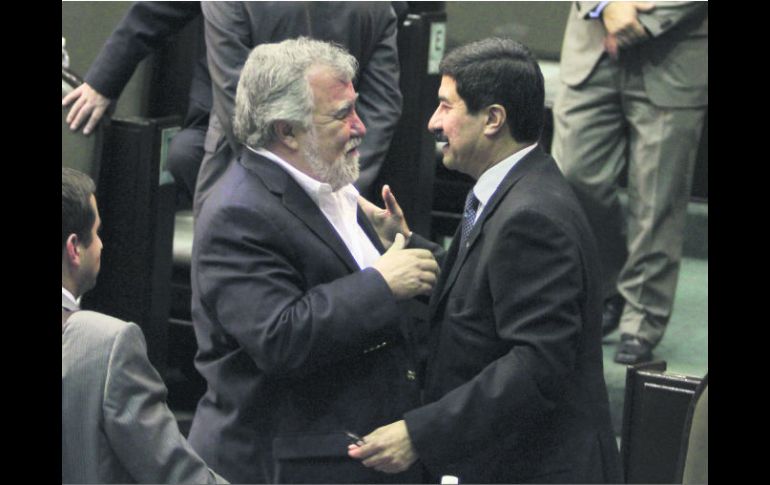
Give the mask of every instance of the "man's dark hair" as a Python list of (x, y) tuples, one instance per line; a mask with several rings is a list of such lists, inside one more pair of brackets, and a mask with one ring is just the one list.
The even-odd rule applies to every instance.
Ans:
[(522, 44), (511, 39), (489, 38), (462, 46), (450, 52), (441, 62), (439, 68), (441, 74), (451, 77), (455, 81), (458, 94), (465, 102), (469, 112), (473, 114), (492, 104), (500, 104), (505, 108), (512, 137), (519, 142), (536, 142), (540, 137), (544, 122), (544, 104), (545, 92), (543, 75), (536, 60), (528, 48)]
[(62, 167), (62, 251), (65, 247), (66, 241), (70, 234), (76, 234), (80, 242), (87, 248), (92, 242), (92, 229), (95, 222), (96, 215), (90, 203), (90, 196), (95, 193), (95, 184), (90, 177), (74, 169)]

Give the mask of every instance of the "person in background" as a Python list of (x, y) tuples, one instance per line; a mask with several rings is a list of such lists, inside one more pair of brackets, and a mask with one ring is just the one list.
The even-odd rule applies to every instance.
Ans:
[[(601, 349), (601, 303), (596, 242), (577, 199), (552, 158), (537, 145), (544, 122), (544, 80), (537, 61), (524, 45), (509, 39), (489, 38), (452, 50), (440, 63), (439, 104), (427, 126), (444, 145), (443, 164), (477, 180), (466, 200), (464, 217), (443, 260), (440, 276), (430, 300), (429, 354), (424, 375), (424, 406), (406, 412), (396, 422), (376, 429), (349, 446), (349, 455), (376, 470), (392, 473), (411, 468), (418, 459), (434, 484), (444, 475), (457, 476), (461, 483), (620, 483), (621, 477), (619, 455), (611, 424)], [(361, 200), (382, 239), (393, 240), (394, 234), (410, 232), (392, 192), (383, 190), (385, 210)], [(410, 239), (417, 248), (435, 245), (414, 234)]]
[(83, 294), (95, 286), (100, 267), (102, 243), (98, 233), (101, 223), (95, 197), (95, 185), (87, 175), (72, 169), (62, 167), (62, 483), (228, 483), (212, 471), (186, 441), (166, 403), (167, 391), (158, 373), (148, 360), (144, 336), (138, 326), (97, 312), (81, 310), (79, 303)]
[[(604, 308), (603, 335), (608, 335), (620, 326), (620, 340), (614, 358), (616, 363), (631, 364), (652, 360), (652, 349), (661, 342), (672, 312), (681, 261), (685, 225), (695, 163), (708, 105), (708, 2), (601, 2), (573, 2), (568, 19), (561, 52), (560, 75), (563, 86), (555, 101), (553, 155), (575, 191), (596, 236), (601, 255)], [(628, 204), (625, 214), (619, 198), (619, 178), (627, 168)]]
[[(164, 46), (167, 41), (201, 15), (201, 3), (191, 1), (140, 1), (132, 4), (91, 65), (84, 78), (85, 82), (62, 99), (62, 106), (70, 106), (66, 121), (74, 131), (82, 128), (83, 134), (90, 135), (105, 114), (110, 111), (141, 61)], [(204, 153), (204, 144), (212, 101), (211, 82), (208, 72), (203, 34), (201, 29), (198, 55), (193, 67), (187, 112), (180, 131), (173, 137), (169, 147), (165, 168), (173, 175), (177, 189), (177, 208), (188, 209), (192, 206), (193, 195), (198, 172)]]

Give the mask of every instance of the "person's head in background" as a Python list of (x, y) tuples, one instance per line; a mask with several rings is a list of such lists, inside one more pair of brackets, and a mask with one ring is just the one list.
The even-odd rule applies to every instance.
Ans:
[(62, 284), (75, 298), (79, 298), (86, 292), (94, 287), (100, 267), (100, 261), (103, 245), (98, 233), (101, 223), (95, 196), (95, 184), (90, 177), (76, 170), (62, 167)]

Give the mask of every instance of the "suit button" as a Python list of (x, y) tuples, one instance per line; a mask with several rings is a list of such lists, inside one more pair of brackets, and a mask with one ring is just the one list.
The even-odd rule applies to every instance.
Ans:
[(406, 376), (408, 380), (412, 380), (412, 381), (416, 379), (416, 372), (412, 370), (408, 370)]

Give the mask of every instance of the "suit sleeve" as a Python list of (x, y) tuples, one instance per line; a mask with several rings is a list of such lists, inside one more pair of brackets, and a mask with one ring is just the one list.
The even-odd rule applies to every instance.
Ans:
[(425, 249), (430, 251), (439, 263), (441, 266), (446, 258), (447, 252), (442, 246), (418, 234), (413, 232), (410, 238), (407, 248)]
[(145, 341), (140, 329), (134, 324), (130, 324), (117, 335), (110, 355), (104, 399), (104, 430), (113, 449), (123, 465), (139, 483), (228, 483), (206, 467), (206, 464), (190, 446), (179, 430), (177, 423), (166, 403), (167, 390), (159, 375), (147, 358)]
[(498, 337), (509, 349), (467, 382), (449, 392), (437, 401), (404, 414), (409, 433), (422, 461), (431, 469), (439, 470), (444, 466), (483, 447), (485, 443), (516, 433), (527, 434), (536, 423), (546, 419), (564, 390), (565, 383), (576, 364), (576, 354), (582, 327), (580, 296), (583, 290), (581, 262), (576, 246), (558, 225), (545, 216), (534, 211), (525, 211), (516, 216), (496, 240), (486, 263), (494, 322)]
[[(206, 235), (197, 239), (199, 245), (196, 275), (204, 308), (249, 355), (263, 372), (269, 375), (303, 375), (317, 370), (327, 364), (360, 355), (367, 349), (398, 333), (400, 317), (399, 307), (383, 277), (373, 267), (352, 273), (343, 272), (336, 278), (328, 277), (329, 282), (310, 286), (306, 280), (304, 265), (325, 263), (308, 261), (307, 253), (321, 247), (284, 233), (269, 215), (259, 213), (259, 208), (230, 207), (214, 217)], [(340, 270), (337, 265), (328, 265), (328, 271)], [(316, 258), (329, 257), (317, 254)], [(298, 252), (306, 253), (304, 259)]]
[(367, 133), (360, 147), (360, 175), (355, 184), (359, 192), (366, 193), (374, 182), (384, 162), (397, 124), (401, 115), (403, 98), (399, 86), (400, 67), (397, 46), (397, 19), (392, 7), (388, 7), (384, 26), (371, 57), (365, 65), (360, 66), (359, 79), (357, 87), (359, 96), (356, 108), (359, 115), (367, 129)]
[(181, 1), (177, 2), (151, 2), (141, 1), (133, 4), (110, 36), (92, 64), (84, 78), (87, 83), (107, 98), (117, 99), (133, 74), (140, 61), (163, 44), (170, 36), (178, 32), (190, 21), (200, 14), (200, 2)]
[(251, 36), (249, 13), (240, 2), (203, 2), (202, 9), (205, 20), (205, 31), (209, 71), (212, 84), (213, 107), (222, 131), (233, 148), (238, 146), (233, 135), (231, 119), (234, 113), (236, 91), (242, 69), (253, 47)]

